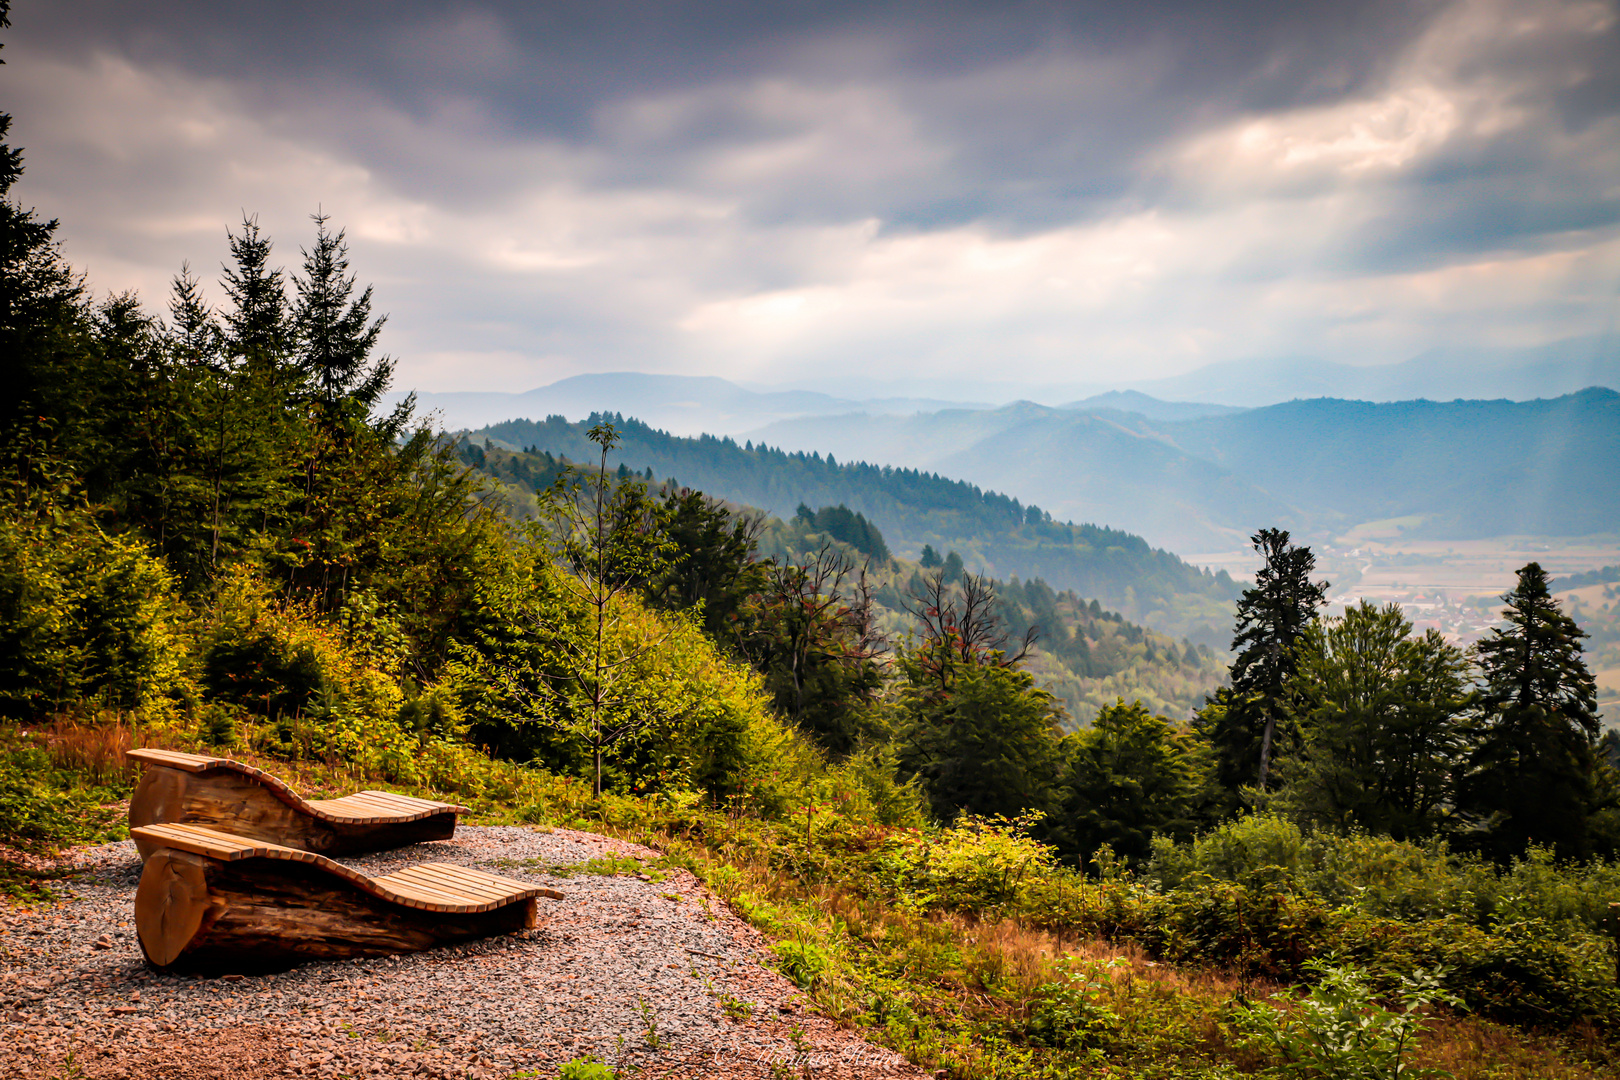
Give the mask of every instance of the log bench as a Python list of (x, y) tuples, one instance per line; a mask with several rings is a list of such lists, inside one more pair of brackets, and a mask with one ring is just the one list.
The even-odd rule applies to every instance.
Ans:
[(135, 923), (143, 954), (152, 966), (170, 971), (253, 972), (283, 970), (303, 961), (378, 956), (414, 951), (534, 927), (536, 897), (564, 898), (561, 892), (447, 863), (422, 864), (375, 878), (314, 853), (188, 825), (139, 826), (131, 832), (150, 849), (135, 896)]
[[(366, 791), (330, 800), (304, 800), (279, 779), (252, 766), (226, 758), (138, 747), (126, 753), (147, 766), (130, 803), (129, 819), (132, 835), (142, 827), (163, 824), (195, 824), (266, 842), (332, 855), (352, 854), (453, 837), (458, 814), (467, 812), (464, 807), (380, 791)], [(152, 852), (138, 836), (136, 842), (143, 859)]]

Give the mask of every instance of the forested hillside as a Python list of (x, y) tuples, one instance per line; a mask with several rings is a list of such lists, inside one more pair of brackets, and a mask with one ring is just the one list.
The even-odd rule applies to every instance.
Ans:
[[(1129, 533), (1105, 526), (1059, 522), (1038, 507), (929, 472), (838, 461), (813, 452), (786, 452), (761, 445), (711, 437), (681, 438), (656, 431), (632, 419), (616, 418), (624, 435), (620, 458), (631, 470), (685, 485), (783, 517), (791, 517), (801, 503), (813, 506), (844, 505), (874, 521), (896, 553), (917, 560), (925, 546), (958, 551), (970, 569), (997, 578), (1043, 579), (1057, 589), (1070, 590), (1171, 635), (1223, 648), (1230, 601), (1237, 589), (1225, 573), (1211, 575)], [(536, 451), (540, 454), (512, 467), (537, 476), (547, 472), (546, 454), (571, 458), (589, 456), (588, 421), (573, 423), (556, 416), (545, 421), (511, 421), (471, 434), (472, 440), (498, 440), (510, 449)]]
[[(1217, 648), (1146, 629), (1072, 590), (1055, 590), (1041, 578), (987, 581), (994, 596), (994, 611), (1012, 640), (1035, 631), (1026, 666), (1040, 684), (1063, 702), (1071, 728), (1089, 725), (1101, 709), (1120, 698), (1138, 699), (1156, 712), (1186, 719), (1225, 678), (1224, 646)], [(868, 570), (875, 624), (892, 643), (916, 629), (912, 613), (926, 596), (925, 576), (937, 567), (951, 584), (962, 580), (967, 564), (955, 550), (937, 551), (928, 545), (919, 560), (894, 557), (882, 532), (862, 514), (841, 505), (813, 509), (803, 504), (785, 522), (754, 508), (733, 506), (735, 513), (760, 517), (758, 555), (790, 563), (811, 558), (823, 541), (831, 541)], [(502, 500), (518, 518), (533, 517), (545, 492), (569, 467), (567, 460), (545, 453), (517, 452), (463, 441), (459, 449), (464, 461), (503, 483)], [(680, 486), (666, 482), (653, 487), (668, 496)]]

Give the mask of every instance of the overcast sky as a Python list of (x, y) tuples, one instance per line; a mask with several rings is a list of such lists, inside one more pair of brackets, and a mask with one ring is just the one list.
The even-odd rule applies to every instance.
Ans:
[(1015, 3), (749, 2), (666, 4), (612, 0), (488, 3), (16, 0), (0, 86), (28, 172), (14, 194), (61, 221), (66, 254), (100, 292), (133, 288), (157, 304), (182, 261), (216, 277), (228, 228), (254, 212), (292, 265), (318, 206), (348, 230), (356, 270), (375, 285), (403, 382), (422, 389), (522, 390), (584, 371), (642, 370), (844, 390), (922, 375), (940, 379), (1102, 383), (1175, 374), (1218, 360), (1299, 356), (1368, 364), (1401, 360), (1435, 346), (1524, 346), (1613, 330), (1620, 287), (1620, 0), (1364, 3), (1354, 0)]

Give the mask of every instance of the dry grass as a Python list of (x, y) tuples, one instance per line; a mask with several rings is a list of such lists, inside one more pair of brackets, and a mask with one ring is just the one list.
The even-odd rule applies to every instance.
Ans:
[(112, 785), (133, 780), (137, 772), (135, 765), (126, 758), (127, 751), (141, 744), (135, 728), (119, 714), (106, 714), (93, 720), (63, 719), (34, 733), (44, 744), (54, 763), (59, 767), (79, 774), (95, 785)]

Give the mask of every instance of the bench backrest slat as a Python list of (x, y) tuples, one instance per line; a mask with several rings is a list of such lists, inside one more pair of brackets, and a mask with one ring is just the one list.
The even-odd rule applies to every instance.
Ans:
[(467, 868), (441, 863), (423, 864), (374, 878), (319, 854), (269, 843), (251, 841), (198, 826), (167, 824), (141, 827), (130, 831), (156, 846), (169, 847), (223, 862), (257, 858), (307, 863), (345, 879), (382, 898), (421, 910), (460, 913), (486, 911), (518, 901), (551, 894), (551, 890)]

